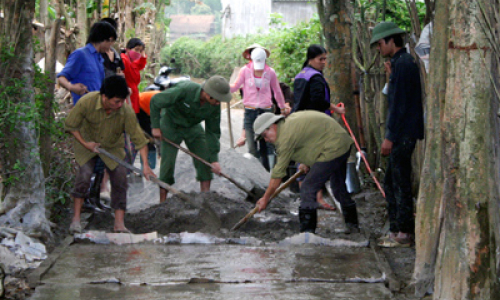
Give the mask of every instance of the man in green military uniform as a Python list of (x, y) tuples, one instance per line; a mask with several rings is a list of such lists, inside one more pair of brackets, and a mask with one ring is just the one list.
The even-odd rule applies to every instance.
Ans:
[[(150, 101), (151, 114), (150, 112), (152, 133), (155, 138), (161, 139), (162, 135), (176, 144), (181, 144), (184, 140), (189, 150), (212, 164), (212, 169), (197, 160), (193, 160), (197, 175), (196, 179), (200, 182), (200, 191), (205, 192), (209, 191), (213, 173), (220, 174), (220, 167), (218, 160), (218, 154), (220, 150), (220, 121), (221, 115), (220, 102), (229, 102), (232, 98), (228, 82), (223, 77), (215, 75), (211, 77), (202, 85), (189, 81), (183, 81), (161, 93), (154, 95)], [(174, 175), (175, 163), (178, 149), (162, 140), (161, 151), (160, 180), (171, 185), (175, 183)], [(160, 188), (160, 202), (165, 202), (167, 195), (167, 190)], [(201, 121), (205, 121), (205, 129), (201, 126)]]
[(345, 184), (347, 161), (353, 141), (347, 132), (331, 117), (321, 112), (307, 110), (291, 114), (288, 118), (270, 113), (264, 113), (257, 118), (254, 124), (254, 130), (256, 135), (275, 145), (277, 156), (277, 163), (272, 170), (270, 183), (263, 197), (258, 200), (259, 212), (265, 209), (274, 191), (278, 188), (291, 160), (301, 163), (299, 167), (307, 173), (300, 190), (301, 200), (299, 210), (300, 232), (315, 232), (317, 221), (317, 212), (318, 204), (316, 200), (316, 194), (329, 179), (335, 198), (340, 202), (346, 225), (349, 230), (359, 232), (356, 204), (350, 197)]
[(127, 169), (105, 155), (99, 155), (98, 146), (123, 160), (125, 156), (124, 145), (124, 132), (130, 135), (131, 139), (139, 150), (141, 157), (145, 163), (143, 173), (148, 180), (150, 176), (155, 176), (148, 164), (148, 154), (147, 141), (136, 119), (135, 113), (129, 105), (124, 105), (125, 100), (129, 93), (127, 84), (123, 76), (114, 75), (105, 79), (99, 92), (91, 92), (82, 97), (71, 111), (65, 121), (65, 130), (69, 132), (75, 137), (74, 148), (76, 161), (80, 167), (77, 173), (75, 186), (71, 194), (74, 198), (74, 214), (69, 233), (81, 232), (80, 217), (81, 208), (86, 194), (90, 186), (90, 181), (97, 158), (101, 158), (110, 176), (111, 188), (111, 206), (115, 211), (114, 232), (129, 232), (124, 223), (127, 200)]

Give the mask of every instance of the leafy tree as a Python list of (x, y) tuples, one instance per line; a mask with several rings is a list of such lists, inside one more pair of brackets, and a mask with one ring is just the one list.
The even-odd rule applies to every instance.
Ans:
[(190, 12), (194, 15), (208, 15), (212, 14), (212, 10), (208, 5), (201, 3), (199, 4), (197, 4), (191, 8)]

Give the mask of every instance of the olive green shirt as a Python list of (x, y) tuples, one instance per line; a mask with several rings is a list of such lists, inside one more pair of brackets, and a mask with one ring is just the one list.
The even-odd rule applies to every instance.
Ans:
[[(197, 125), (204, 121), (205, 123), (205, 132), (207, 147), (209, 152), (206, 159), (210, 162), (218, 162), (218, 154), (220, 150), (220, 144), (219, 140), (221, 135), (220, 125), (221, 113), (221, 109), (219, 105), (212, 105), (208, 103), (201, 105), (200, 101), (201, 85), (190, 81), (181, 81), (173, 87), (155, 95), (151, 99), (150, 106), (151, 128), (161, 128), (161, 132), (167, 132), (166, 124), (172, 124), (177, 128), (189, 128)], [(167, 118), (169, 122), (160, 121), (164, 118)]]
[(325, 162), (330, 161), (343, 155), (349, 151), (353, 141), (345, 129), (342, 128), (336, 120), (322, 112), (308, 110), (293, 113), (288, 117), (277, 124), (277, 134), (275, 144), (277, 155), (277, 163), (272, 170), (271, 178), (283, 178), (291, 160), (310, 166), (317, 162)]
[[(148, 142), (137, 121), (136, 116), (132, 108), (126, 103), (119, 109), (108, 114), (106, 113), (101, 101), (101, 96), (99, 92), (90, 92), (81, 98), (70, 112), (65, 121), (65, 130), (69, 132), (79, 131), (83, 139), (88, 142), (93, 142), (100, 143), (100, 147), (121, 159), (125, 159), (125, 148), (124, 132), (130, 135), (131, 140), (134, 144), (136, 149), (140, 149), (145, 146)], [(92, 158), (98, 155), (110, 170), (114, 170), (118, 164), (106, 156), (99, 154), (90, 151), (75, 139), (74, 143), (75, 157), (77, 163), (81, 166), (88, 162)]]

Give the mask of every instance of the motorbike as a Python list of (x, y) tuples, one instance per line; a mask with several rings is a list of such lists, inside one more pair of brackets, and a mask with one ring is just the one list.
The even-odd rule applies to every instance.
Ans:
[[(170, 73), (176, 69), (166, 65), (161, 67), (156, 78), (155, 77), (154, 83), (146, 87), (143, 91), (162, 91), (167, 89), (173, 86), (182, 81), (190, 80), (190, 76), (186, 75), (182, 75), (181, 77), (175, 78), (170, 78)], [(173, 59), (169, 62), (175, 63), (175, 59)]]

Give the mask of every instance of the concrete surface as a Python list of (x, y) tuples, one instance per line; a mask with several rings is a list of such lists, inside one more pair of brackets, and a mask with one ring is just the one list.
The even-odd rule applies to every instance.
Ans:
[(122, 246), (112, 245), (74, 244), (65, 251), (51, 269), (45, 274), (31, 299), (41, 300), (76, 299), (188, 299), (392, 299), (391, 294), (381, 281), (385, 278), (377, 266), (373, 252), (368, 248), (337, 248), (309, 245), (251, 247), (231, 245), (163, 245), (143, 244)]

